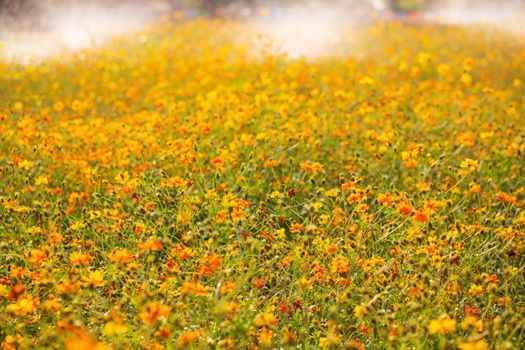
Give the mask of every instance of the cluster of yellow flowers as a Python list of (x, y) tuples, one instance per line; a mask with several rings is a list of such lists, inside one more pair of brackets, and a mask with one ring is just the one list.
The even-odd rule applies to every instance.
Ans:
[(342, 41), (340, 53), (313, 60), (291, 59), (275, 50), (270, 40), (252, 35), (256, 30), (247, 24), (202, 20), (156, 24), (135, 35), (126, 36), (96, 50), (24, 66), (0, 62), (0, 293), (1, 345), (3, 350), (50, 348), (83, 349), (266, 348), (418, 348), (511, 349), (525, 346), (525, 237), (525, 122), (525, 46), (518, 40), (493, 30), (430, 25), (377, 24), (366, 28), (348, 28), (348, 37), (363, 39)]

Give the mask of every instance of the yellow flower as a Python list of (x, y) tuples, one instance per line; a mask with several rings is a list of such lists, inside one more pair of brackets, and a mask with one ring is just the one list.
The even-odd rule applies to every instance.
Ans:
[(448, 75), (450, 73), (451, 67), (447, 64), (439, 64), (437, 68), (438, 74), (444, 76)]
[(285, 197), (278, 191), (274, 191), (270, 194), (270, 198), (275, 199), (281, 199)]
[(367, 311), (367, 307), (364, 303), (363, 305), (358, 305), (354, 307), (354, 313), (355, 317), (359, 318), (363, 318), (366, 315)]
[(443, 316), (438, 319), (430, 321), (430, 323), (428, 327), (428, 330), (429, 334), (440, 334), (451, 333), (456, 331), (456, 320), (452, 319), (447, 316)]
[(325, 195), (328, 197), (337, 197), (339, 194), (339, 190), (338, 188), (335, 188), (325, 191)]
[(3, 284), (0, 284), (0, 298), (7, 297), (9, 295), (9, 291), (8, 287)]
[(253, 321), (255, 325), (259, 327), (268, 326), (272, 326), (276, 325), (278, 321), (274, 314), (266, 312), (262, 312), (262, 313), (257, 314)]
[(338, 334), (335, 330), (330, 330), (326, 335), (326, 336), (320, 338), (319, 340), (319, 344), (320, 348), (325, 349), (335, 348), (339, 348), (342, 338), (342, 336)]
[(325, 224), (330, 220), (330, 216), (325, 214), (321, 215), (320, 214), (318, 221), (321, 224)]
[(420, 65), (424, 66), (428, 64), (431, 60), (431, 56), (429, 53), (425, 52), (420, 52), (417, 57), (417, 59)]
[(85, 227), (85, 223), (84, 223), (81, 221), (75, 221), (70, 224), (69, 228), (74, 231), (79, 230)]
[(468, 71), (472, 70), (475, 65), (475, 60), (469, 57), (463, 60), (463, 66), (464, 70)]
[(103, 276), (101, 271), (90, 271), (88, 276), (83, 277), (84, 282), (88, 285), (94, 287), (98, 287), (104, 285), (104, 283)]
[(43, 185), (47, 185), (49, 182), (47, 177), (45, 176), (40, 176), (36, 178), (35, 183), (36, 186)]
[(461, 83), (463, 83), (465, 85), (469, 85), (471, 84), (473, 80), (472, 77), (469, 73), (463, 73), (460, 78)]
[(128, 328), (124, 325), (120, 323), (112, 321), (108, 321), (104, 326), (101, 333), (107, 336), (120, 336), (125, 333), (127, 332)]
[(371, 85), (375, 84), (375, 80), (368, 76), (367, 76), (365, 77), (364, 77), (359, 80), (359, 84), (364, 85)]
[(61, 112), (64, 108), (65, 106), (63, 102), (62, 101), (58, 101), (54, 103), (53, 108), (56, 112)]
[(484, 289), (483, 286), (475, 284), (472, 284), (469, 289), (469, 293), (473, 295), (478, 296), (484, 293)]
[(13, 108), (16, 112), (21, 112), (23, 110), (24, 106), (22, 102), (19, 101), (14, 103)]
[(473, 160), (469, 158), (468, 158), (464, 160), (463, 160), (460, 165), (461, 168), (468, 169), (469, 172), (473, 172), (477, 170), (478, 164), (479, 164), (477, 160)]
[(482, 340), (467, 342), (460, 342), (457, 347), (461, 350), (489, 350), (490, 348), (488, 344), (487, 344), (485, 340), (481, 339)]
[(31, 169), (34, 165), (35, 163), (26, 159), (23, 160), (18, 163), (18, 165), (19, 167), (25, 170), (27, 170)]
[(312, 204), (312, 209), (313, 207), (314, 211), (318, 211), (323, 207), (323, 203), (319, 202), (316, 202)]
[(473, 327), (477, 329), (479, 333), (483, 331), (483, 321), (480, 319), (479, 321), (476, 317), (469, 315), (465, 317), (465, 318), (461, 323), (461, 328), (465, 330), (469, 328), (469, 327)]

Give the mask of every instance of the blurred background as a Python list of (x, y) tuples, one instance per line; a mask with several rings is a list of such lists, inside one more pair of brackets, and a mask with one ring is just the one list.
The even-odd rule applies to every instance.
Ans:
[(78, 50), (102, 43), (115, 36), (133, 32), (154, 21), (183, 21), (203, 17), (218, 19), (246, 21), (257, 25), (262, 32), (280, 40), (292, 53), (301, 54), (317, 51), (326, 51), (328, 46), (338, 41), (342, 26), (360, 26), (382, 21), (402, 21), (410, 24), (433, 23), (461, 25), (486, 24), (493, 25), (525, 38), (525, 0), (335, 0), (331, 1), (313, 0), (97, 0), (0, 0), (0, 58), (22, 58), (29, 60), (34, 57), (45, 57), (63, 50)]
[(449, 9), (460, 9), (468, 15), (469, 9), (475, 17), (479, 9), (487, 10), (485, 16), (487, 21), (492, 16), (497, 16), (501, 12), (516, 11), (523, 12), (525, 0), (351, 0), (317, 1), (282, 0), (278, 1), (244, 0), (106, 0), (81, 1), (77, 0), (0, 0), (0, 23), (1, 27), (10, 26), (28, 27), (33, 26), (45, 26), (47, 22), (45, 16), (56, 9), (66, 8), (80, 5), (107, 9), (111, 10), (126, 7), (142, 8), (148, 15), (157, 16), (178, 12), (179, 17), (190, 18), (201, 16), (236, 18), (259, 16), (278, 16), (291, 6), (298, 7), (307, 12), (321, 11), (325, 8), (337, 8), (340, 12), (342, 17), (347, 16), (348, 20), (357, 17), (363, 20), (378, 18), (397, 18), (420, 19), (438, 14)]

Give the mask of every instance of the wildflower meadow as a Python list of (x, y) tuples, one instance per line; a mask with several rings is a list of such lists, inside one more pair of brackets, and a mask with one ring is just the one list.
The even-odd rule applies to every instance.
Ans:
[(525, 348), (525, 43), (510, 34), (482, 27), (392, 21), (345, 28), (331, 55), (293, 58), (251, 23), (201, 18), (187, 21), (172, 18), (115, 38), (101, 46), (28, 63), (0, 60), (0, 340), (2, 349), (338, 349), (516, 349)]

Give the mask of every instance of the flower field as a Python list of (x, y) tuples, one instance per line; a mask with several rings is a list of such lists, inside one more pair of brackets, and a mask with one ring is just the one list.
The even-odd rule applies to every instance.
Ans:
[(361, 28), (348, 28), (332, 54), (307, 60), (287, 57), (273, 41), (248, 24), (200, 19), (156, 24), (93, 50), (72, 53), (30, 64), (0, 63), (0, 336), (2, 349), (267, 349), (517, 349), (525, 347), (525, 44), (517, 38), (493, 29), (422, 24), (381, 23)]

